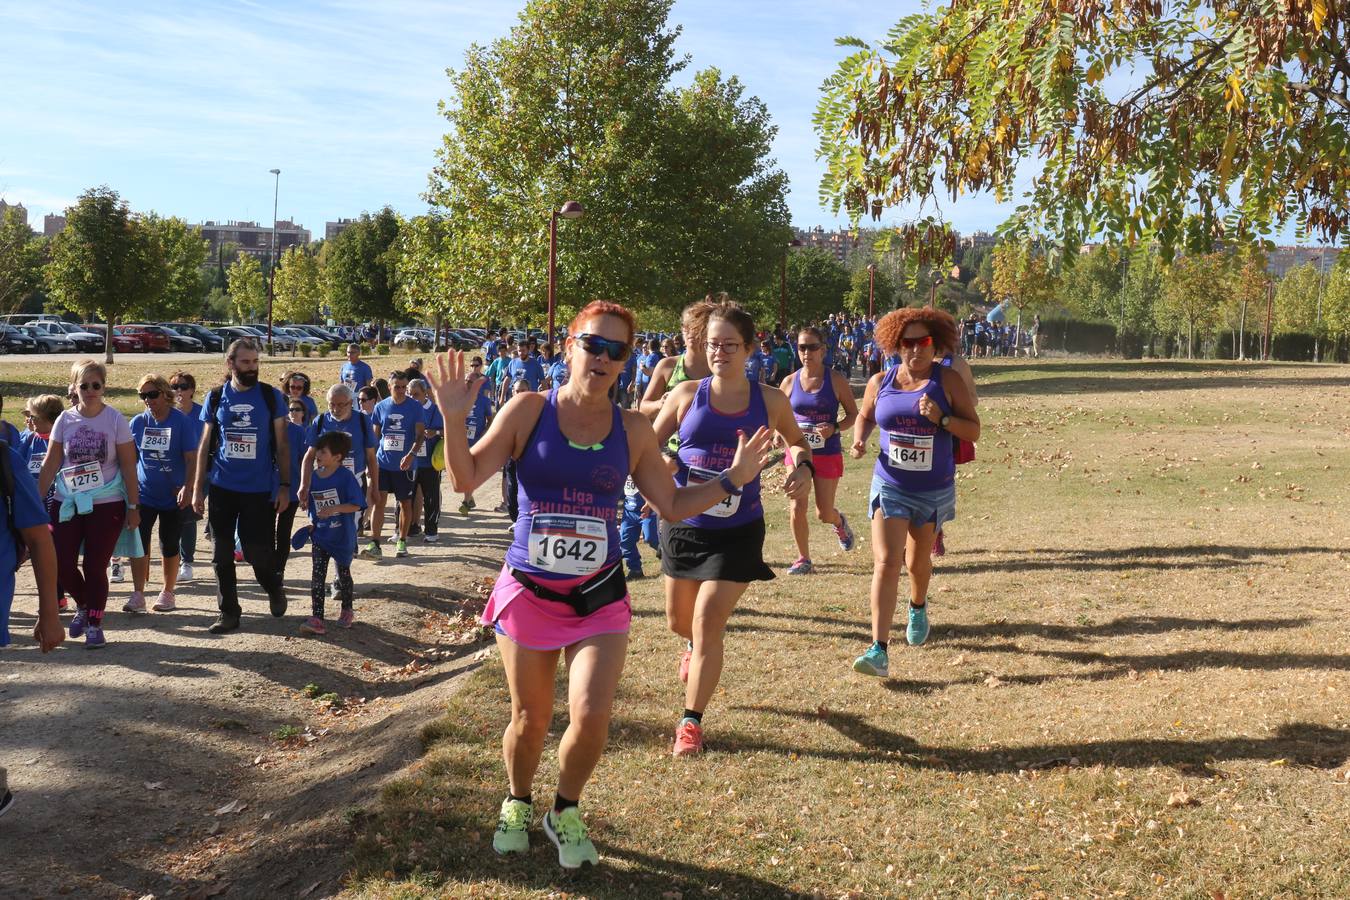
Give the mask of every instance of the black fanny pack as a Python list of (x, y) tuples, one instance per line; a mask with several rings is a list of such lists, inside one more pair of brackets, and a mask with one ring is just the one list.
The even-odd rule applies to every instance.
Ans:
[(578, 615), (586, 616), (628, 595), (626, 581), (620, 561), (611, 566), (598, 572), (587, 580), (575, 586), (567, 594), (555, 591), (540, 584), (527, 574), (513, 567), (509, 571), (516, 581), (542, 599), (569, 604)]

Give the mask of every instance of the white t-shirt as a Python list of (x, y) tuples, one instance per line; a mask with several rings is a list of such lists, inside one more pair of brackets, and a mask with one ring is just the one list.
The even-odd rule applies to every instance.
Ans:
[[(67, 409), (56, 419), (51, 432), (51, 441), (61, 443), (63, 452), (62, 471), (88, 463), (98, 462), (103, 485), (117, 477), (119, 469), (116, 445), (130, 443), (133, 439), (127, 419), (115, 408), (105, 405), (102, 411), (91, 417), (84, 416), (76, 409)], [(98, 502), (121, 502), (119, 497), (108, 497)]]

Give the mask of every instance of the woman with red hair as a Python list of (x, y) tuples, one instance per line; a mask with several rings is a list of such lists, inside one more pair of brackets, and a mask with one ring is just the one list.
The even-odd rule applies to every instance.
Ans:
[(514, 459), (517, 469), (519, 513), (505, 561), (481, 620), (494, 628), (511, 697), (511, 719), (502, 738), (509, 792), (501, 807), (492, 847), (499, 854), (527, 852), (532, 788), (552, 719), (559, 657), (567, 660), (569, 723), (560, 740), (557, 793), (543, 820), (543, 830), (558, 849), (560, 865), (570, 870), (599, 860), (578, 809), (580, 794), (599, 761), (607, 737), (615, 694), (625, 658), (632, 614), (620, 556), (617, 516), (628, 476), (661, 517), (677, 521), (714, 506), (759, 476), (771, 443), (768, 431), (741, 437), (727, 467), (709, 482), (676, 489), (649, 421), (640, 411), (620, 409), (611, 396), (632, 347), (635, 323), (631, 312), (616, 304), (596, 300), (572, 321), (563, 352), (571, 374), (565, 384), (545, 392), (521, 392), (508, 401), (479, 440), (469, 447), (466, 423), (481, 389), (468, 375), (463, 352), (446, 353), (428, 375), (445, 422), (444, 455), (453, 490), (468, 494)]
[(932, 570), (932, 551), (935, 531), (955, 516), (955, 466), (952, 437), (974, 442), (980, 437), (980, 422), (965, 381), (934, 361), (937, 349), (955, 347), (956, 325), (950, 314), (930, 308), (905, 308), (888, 313), (876, 326), (876, 339), (884, 353), (900, 353), (900, 365), (868, 380), (851, 451), (854, 458), (863, 458), (871, 431), (880, 427), (880, 448), (869, 497), (874, 565), (870, 596), (873, 643), (852, 665), (856, 672), (881, 677), (889, 676), (888, 647), (902, 564), (908, 569), (911, 592), (906, 639), (913, 647), (925, 643), (929, 630), (926, 601)]

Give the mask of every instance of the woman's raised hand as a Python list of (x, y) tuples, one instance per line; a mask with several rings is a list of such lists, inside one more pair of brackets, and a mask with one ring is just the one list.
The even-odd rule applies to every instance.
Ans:
[(731, 478), (738, 488), (753, 480), (769, 462), (775, 432), (765, 427), (760, 427), (754, 434), (747, 438), (744, 432), (738, 432), (737, 448), (731, 468)]
[(427, 377), (436, 403), (445, 419), (464, 420), (472, 409), (478, 392), (475, 385), (468, 382), (465, 376), (465, 353), (458, 350), (450, 350), (435, 357), (435, 365), (428, 370)]

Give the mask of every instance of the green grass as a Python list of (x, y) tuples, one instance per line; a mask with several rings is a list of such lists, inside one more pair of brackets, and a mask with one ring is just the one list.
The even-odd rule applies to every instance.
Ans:
[[(1119, 896), (1182, 897), (1350, 896), (1350, 634), (1345, 627), (1350, 447), (1350, 368), (1327, 366), (1049, 362), (978, 365), (985, 430), (977, 461), (961, 472), (959, 510), (932, 585), (932, 637), (920, 650), (893, 644), (890, 681), (865, 680), (848, 666), (866, 644), (870, 541), (844, 555), (822, 525), (812, 533), (819, 575), (752, 586), (730, 623), (726, 672), (705, 719), (710, 753), (695, 760), (673, 760), (668, 750), (684, 696), (675, 673), (681, 643), (666, 630), (659, 581), (634, 583), (634, 630), (606, 754), (581, 803), (603, 860), (597, 871), (565, 876), (541, 831), (526, 859), (501, 860), (489, 843), (505, 784), (498, 739), (508, 717), (508, 693), (495, 655), (426, 729), (427, 755), (386, 789), (378, 806), (354, 820), (351, 895), (377, 897), (501, 896), (696, 897), (859, 896)], [(769, 501), (767, 558), (781, 573), (793, 557), (783, 502)], [(550, 797), (556, 780), (556, 740), (566, 722), (560, 682), (558, 712), (536, 785), (537, 807)], [(869, 465), (850, 461), (839, 505), (862, 524)]]

